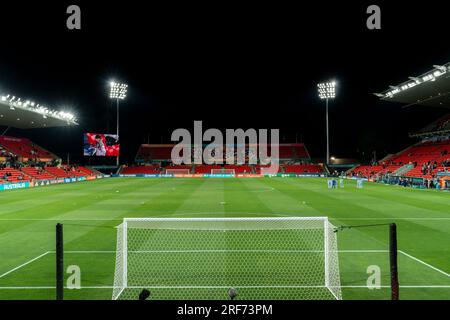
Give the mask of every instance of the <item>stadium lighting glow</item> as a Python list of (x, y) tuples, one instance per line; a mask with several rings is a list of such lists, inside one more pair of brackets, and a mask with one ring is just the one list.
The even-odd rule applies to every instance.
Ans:
[(380, 94), (374, 94), (382, 98), (393, 98), (393, 96), (403, 91), (407, 90), (420, 84), (426, 83), (430, 81), (436, 81), (437, 78), (449, 72), (450, 72), (450, 62), (442, 66), (434, 65), (434, 69), (428, 72), (417, 77), (409, 77), (410, 81), (407, 81), (397, 86), (390, 86), (390, 89)]
[[(117, 127), (116, 132), (118, 138), (119, 136), (119, 100), (123, 100), (126, 98), (128, 87), (128, 85), (124, 83), (114, 82), (116, 81), (110, 81), (110, 93), (109, 97), (112, 99), (116, 99), (117, 117)], [(116, 159), (116, 163), (119, 168), (119, 156), (117, 156)]]
[(48, 109), (48, 108), (42, 105), (36, 103), (30, 100), (22, 100), (21, 98), (8, 94), (6, 95), (1, 95), (1, 102), (9, 106), (10, 110), (20, 109), (35, 112), (41, 114), (45, 118), (47, 118), (47, 115), (52, 117), (56, 119), (63, 120), (68, 122), (68, 124), (76, 124), (76, 118), (73, 114), (68, 112)]
[(322, 99), (331, 99), (335, 98), (336, 94), (336, 82), (334, 81), (331, 82), (321, 83), (318, 84), (318, 88), (319, 98)]
[(329, 126), (328, 105), (328, 100), (330, 99), (334, 99), (336, 95), (336, 81), (331, 81), (329, 82), (320, 83), (316, 86), (318, 87), (318, 92), (319, 98), (323, 100), (325, 99), (326, 101), (326, 133), (327, 143), (326, 158), (326, 162), (328, 165), (330, 160), (329, 149)]
[(112, 81), (110, 83), (110, 98), (113, 99), (120, 99), (122, 100), (126, 98), (128, 84), (120, 83)]

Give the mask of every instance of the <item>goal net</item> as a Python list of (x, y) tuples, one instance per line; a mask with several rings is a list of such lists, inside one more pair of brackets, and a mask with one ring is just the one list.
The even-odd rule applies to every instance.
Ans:
[(166, 174), (181, 175), (185, 175), (190, 174), (190, 169), (166, 169), (165, 172)]
[(235, 170), (233, 169), (226, 169), (220, 168), (222, 169), (211, 169), (211, 174), (230, 174), (235, 175)]
[(336, 234), (333, 226), (326, 217), (275, 217), (273, 218), (125, 218), (123, 222), (117, 229), (117, 245), (113, 295), (112, 299), (137, 299), (142, 289), (150, 290), (152, 299), (228, 299), (228, 291), (231, 287), (237, 290), (239, 299), (342, 299), (341, 293)]

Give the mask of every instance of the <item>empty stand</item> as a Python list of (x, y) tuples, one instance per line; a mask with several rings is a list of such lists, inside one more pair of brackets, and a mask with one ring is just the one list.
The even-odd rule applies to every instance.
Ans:
[(9, 182), (14, 183), (18, 182), (31, 181), (31, 177), (29, 176), (25, 173), (19, 170), (11, 168), (3, 168), (5, 169), (0, 169), (0, 179)]
[(25, 173), (33, 179), (38, 180), (46, 180), (55, 179), (55, 175), (52, 174), (42, 169), (33, 167), (25, 167), (20, 170)]
[(440, 170), (444, 170), (445, 168), (442, 164), (443, 162), (450, 161), (450, 143), (449, 139), (444, 141), (428, 141), (417, 144), (395, 155), (393, 155), (381, 164), (373, 166), (366, 166), (362, 165), (356, 167), (349, 172), (352, 174), (357, 174), (363, 177), (370, 177), (376, 175), (381, 175), (389, 173), (393, 173), (404, 166), (410, 164), (412, 168), (404, 173), (403, 176), (408, 177), (432, 178)]
[(35, 144), (28, 139), (24, 138), (18, 138), (6, 136), (0, 136), (0, 145), (9, 151), (21, 158), (28, 159), (34, 159), (36, 158), (41, 161), (50, 161), (57, 158), (56, 156), (43, 148)]
[(284, 168), (284, 172), (287, 173), (319, 173), (324, 172), (323, 168), (319, 165), (315, 164), (295, 164), (293, 165), (287, 165), (283, 166)]

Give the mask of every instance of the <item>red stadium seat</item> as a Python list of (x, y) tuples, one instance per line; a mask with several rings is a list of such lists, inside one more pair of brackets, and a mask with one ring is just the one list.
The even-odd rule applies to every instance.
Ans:
[(0, 136), (0, 146), (3, 146), (5, 149), (22, 158), (29, 159), (34, 159), (36, 158), (41, 161), (50, 161), (57, 158), (56, 156), (48, 151), (37, 145), (28, 139), (24, 138), (17, 138), (6, 136)]

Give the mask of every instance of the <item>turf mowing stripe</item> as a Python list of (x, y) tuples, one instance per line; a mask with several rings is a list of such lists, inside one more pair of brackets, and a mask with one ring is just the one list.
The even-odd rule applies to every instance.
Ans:
[[(449, 220), (450, 222), (450, 217), (447, 218), (443, 217), (394, 217), (390, 218), (386, 217), (374, 217), (354, 218), (346, 217), (342, 218), (340, 217), (335, 220), (408, 220), (431, 221), (444, 221)], [(85, 219), (81, 218), (77, 219), (73, 218), (45, 218), (41, 219), (31, 218), (30, 219), (24, 218), (20, 219), (13, 218), (9, 219), (5, 218), (0, 218), (0, 221), (123, 221), (123, 218), (91, 218)], [(217, 212), (190, 212), (176, 211), (175, 213), (171, 211), (166, 213), (161, 213), (161, 214), (173, 216), (200, 215), (207, 215), (217, 214)], [(263, 214), (267, 214), (284, 217), (294, 217), (292, 212), (288, 213), (278, 213), (236, 212), (227, 212), (225, 213), (234, 214), (257, 215)], [(152, 217), (157, 218), (158, 216), (152, 214)], [(330, 217), (331, 220), (336, 218)]]
[[(215, 289), (213, 288), (222, 289), (229, 289), (231, 286), (148, 286), (152, 289)], [(55, 289), (55, 286), (26, 286), (14, 287), (8, 286), (10, 287), (0, 287), (0, 290), (32, 290)], [(324, 286), (240, 286), (237, 288), (327, 288)], [(434, 288), (438, 289), (441, 288), (445, 289), (449, 288), (450, 290), (450, 285), (400, 285), (400, 288), (410, 289), (423, 288)], [(79, 288), (73, 288), (66, 287), (64, 288), (70, 290), (93, 289), (114, 289), (114, 286), (83, 286)], [(341, 288), (368, 289), (368, 287), (363, 285), (342, 285)], [(142, 289), (143, 286), (128, 286), (127, 289)], [(391, 285), (382, 285), (378, 288), (391, 288)]]
[(403, 251), (399, 250), (398, 252), (420, 263), (440, 273), (446, 275), (444, 276), (450, 277), (450, 275), (442, 270), (435, 267), (413, 256), (408, 254)]
[[(294, 253), (316, 253), (325, 252), (322, 250), (154, 250), (132, 251), (130, 249), (129, 253), (192, 253), (203, 253), (201, 252), (209, 253), (213, 253), (242, 252), (259, 252), (266, 253), (264, 252), (275, 253), (287, 253), (285, 252)], [(111, 254), (116, 253), (116, 251), (108, 250), (101, 251), (99, 250), (72, 250), (63, 252), (66, 254), (93, 254), (100, 253)], [(385, 253), (390, 252), (387, 250), (338, 250), (339, 253)], [(52, 254), (56, 253), (55, 251), (49, 251), (46, 253)]]
[(50, 251), (48, 251), (44, 253), (22, 264), (0, 275), (0, 278), (2, 278), (7, 275), (29, 264), (37, 260), (50, 253)]

